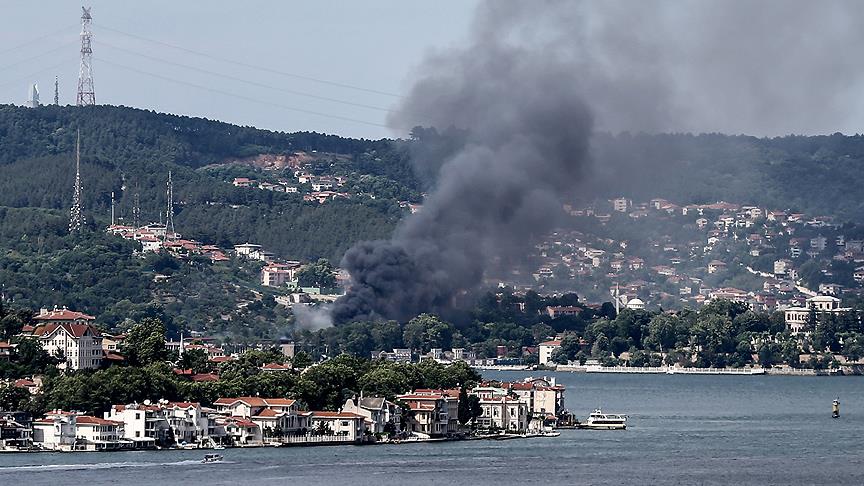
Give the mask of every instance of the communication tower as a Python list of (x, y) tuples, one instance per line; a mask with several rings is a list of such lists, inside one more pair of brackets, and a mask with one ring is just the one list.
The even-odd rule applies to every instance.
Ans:
[(173, 189), (172, 174), (170, 170), (169, 171), (167, 185), (167, 200), (166, 223), (166, 234), (174, 236), (175, 232), (173, 217), (174, 210), (173, 209)]
[(85, 223), (85, 218), (82, 209), (82, 192), (80, 172), (80, 129), (78, 132), (76, 146), (76, 170), (73, 197), (73, 203), (70, 212), (70, 216), (69, 229), (70, 233), (83, 231)]

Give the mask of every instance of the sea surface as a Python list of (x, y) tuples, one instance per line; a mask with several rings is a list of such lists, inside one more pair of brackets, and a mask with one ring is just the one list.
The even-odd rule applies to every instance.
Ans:
[[(577, 374), (547, 372), (567, 387), (566, 406), (579, 416), (586, 416), (594, 408), (630, 415), (627, 431), (563, 430), (560, 437), (496, 441), (475, 441), (389, 445), (286, 448), (226, 449), (223, 463), (200, 464), (204, 451), (167, 451), (83, 453), (0, 454), (0, 485), (117, 485), (134, 484), (271, 485), (294, 484), (305, 486), (345, 484), (356, 485), (490, 485), (533, 484), (556, 485), (591, 484), (711, 485), (718, 484), (777, 484), (864, 485), (864, 377), (816, 377)], [(485, 372), (484, 377), (510, 380), (529, 375), (521, 372)], [(841, 419), (831, 419), (831, 401), (838, 396), (841, 401)]]

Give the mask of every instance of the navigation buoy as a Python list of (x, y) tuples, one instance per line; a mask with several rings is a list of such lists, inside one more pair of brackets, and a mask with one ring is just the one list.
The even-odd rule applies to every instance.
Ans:
[(839, 410), (840, 402), (838, 397), (837, 399), (833, 400), (832, 407), (832, 418), (839, 418)]

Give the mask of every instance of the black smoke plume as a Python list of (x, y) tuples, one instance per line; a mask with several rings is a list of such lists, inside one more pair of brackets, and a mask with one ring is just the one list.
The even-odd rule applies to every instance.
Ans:
[(760, 135), (825, 129), (848, 121), (857, 112), (848, 106), (849, 95), (859, 102), (862, 76), (858, 61), (849, 49), (864, 40), (861, 2), (758, 1), (522, 1), (494, 0), (479, 5), (466, 46), (432, 53), (419, 67), (412, 89), (389, 121), (393, 127), (433, 126), (440, 132), (454, 129), (465, 135), (457, 151), (445, 159), (416, 158), (418, 172), (436, 180), (420, 212), (404, 220), (390, 240), (359, 243), (346, 254), (342, 264), (351, 274), (353, 284), (348, 294), (335, 303), (331, 313), (336, 322), (378, 317), (403, 320), (422, 312), (448, 313), (458, 299), (478, 288), (491, 264), (516, 265), (534, 243), (554, 227), (563, 199), (576, 189), (591, 190), (586, 173), (603, 166), (604, 160), (591, 162), (589, 147), (595, 123), (600, 131), (746, 131)]
[(572, 187), (586, 161), (592, 126), (591, 113), (574, 88), (578, 76), (563, 59), (539, 55), (496, 38), (476, 39), (470, 49), (450, 51), (430, 60), (392, 123), (463, 129), (467, 135), (463, 147), (446, 160), (436, 162), (437, 179), (420, 212), (404, 220), (390, 240), (359, 243), (347, 252), (341, 264), (351, 274), (352, 286), (348, 294), (336, 302), (331, 312), (336, 322), (370, 318), (407, 319), (425, 311), (448, 314), (457, 298), (478, 288), (490, 263), (513, 264), (529, 251), (532, 244), (555, 226), (563, 197)]

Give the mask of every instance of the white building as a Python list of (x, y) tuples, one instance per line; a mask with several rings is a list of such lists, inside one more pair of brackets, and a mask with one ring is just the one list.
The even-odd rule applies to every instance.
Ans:
[(347, 412), (312, 411), (311, 414), (311, 423), (310, 427), (314, 434), (320, 431), (327, 431), (327, 435), (331, 434), (352, 441), (361, 441), (366, 434), (367, 429), (365, 417), (358, 414)]
[(77, 414), (60, 410), (55, 410), (45, 414), (44, 418), (33, 421), (32, 425), (33, 431), (33, 441), (35, 446), (46, 449), (53, 450), (72, 450), (76, 441), (75, 419)]
[(627, 309), (636, 310), (641, 310), (645, 309), (645, 302), (638, 298), (633, 298), (627, 302), (626, 307)]
[(277, 287), (296, 280), (296, 274), (301, 266), (299, 262), (287, 262), (285, 263), (274, 263), (263, 267), (261, 271), (261, 277), (262, 285), (266, 286)]
[(851, 311), (851, 308), (845, 307), (840, 307), (840, 299), (830, 296), (819, 295), (806, 299), (806, 307), (793, 307), (789, 308), (784, 311), (785, 322), (788, 328), (793, 334), (797, 334), (805, 332), (805, 328), (810, 317), (811, 309), (816, 315), (817, 320), (821, 314), (837, 314)]
[(552, 355), (555, 351), (561, 347), (561, 340), (551, 340), (539, 344), (539, 364), (543, 365), (552, 364)]
[(401, 408), (397, 405), (389, 401), (382, 397), (361, 397), (357, 399), (348, 399), (340, 411), (344, 412), (353, 413), (364, 417), (367, 423), (366, 426), (370, 433), (377, 434), (385, 434), (398, 432), (401, 427)]
[(630, 207), (632, 203), (628, 198), (620, 197), (612, 200), (611, 201), (614, 211), (619, 212), (627, 212)]
[(55, 308), (52, 312), (44, 309), (33, 319), (39, 323), (33, 332), (46, 352), (53, 356), (63, 355), (65, 361), (58, 366), (62, 369), (78, 370), (83, 369), (95, 369), (101, 367), (103, 355), (101, 333), (89, 323), (93, 321), (94, 317), (81, 313), (68, 310)]
[(103, 415), (107, 419), (124, 423), (123, 437), (133, 442), (136, 448), (151, 448), (157, 445), (166, 445), (171, 443), (171, 428), (160, 407), (156, 405), (134, 403), (126, 405), (113, 405), (111, 409)]
[(498, 397), (480, 398), (480, 404), (482, 411), (481, 415), (475, 420), (479, 428), (486, 429), (496, 429), (509, 432), (520, 433), (527, 431), (530, 419), (528, 404), (518, 398)]
[(248, 419), (259, 427), (262, 433), (266, 432), (268, 436), (280, 436), (297, 433), (310, 427), (308, 414), (304, 413), (299, 404), (296, 400), (282, 398), (236, 397), (234, 398), (219, 398), (215, 403), (218, 413), (236, 418)]
[(458, 400), (459, 390), (441, 390), (419, 389), (411, 393), (396, 397), (405, 402), (411, 411), (408, 417), (407, 424), (408, 429), (412, 432), (424, 434), (431, 436), (440, 436), (454, 433), (459, 431), (458, 414)]
[(82, 445), (85, 450), (101, 451), (122, 449), (132, 447), (132, 442), (123, 440), (123, 422), (109, 420), (91, 416), (77, 416), (75, 419), (75, 433), (79, 449)]

